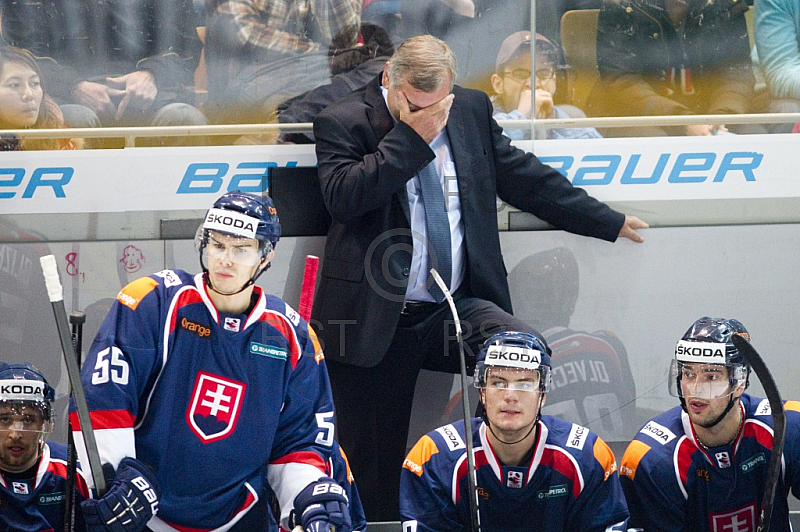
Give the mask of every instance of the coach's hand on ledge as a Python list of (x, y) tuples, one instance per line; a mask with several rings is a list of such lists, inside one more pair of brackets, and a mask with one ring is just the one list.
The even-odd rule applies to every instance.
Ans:
[(635, 229), (644, 229), (649, 228), (648, 224), (635, 216), (625, 215), (625, 221), (621, 229), (618, 236), (621, 237), (627, 238), (637, 243), (644, 243), (644, 238)]

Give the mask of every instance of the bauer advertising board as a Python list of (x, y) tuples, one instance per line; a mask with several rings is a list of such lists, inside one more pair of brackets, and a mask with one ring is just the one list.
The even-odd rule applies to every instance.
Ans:
[[(0, 167), (0, 212), (7, 214), (114, 212), (204, 209), (220, 194), (233, 189), (260, 193), (266, 185), (266, 171), (271, 166), (314, 166), (316, 162), (313, 145), (281, 145), (160, 148), (130, 148), (119, 150), (89, 150), (65, 152), (11, 152), (4, 154)], [(600, 200), (613, 202), (694, 200), (698, 199), (717, 200), (800, 197), (800, 187), (794, 167), (794, 156), (800, 141), (799, 135), (728, 136), (693, 138), (688, 137), (535, 141), (534, 151), (541, 160), (559, 170), (573, 182)], [(524, 149), (532, 149), (529, 141), (517, 144)]]

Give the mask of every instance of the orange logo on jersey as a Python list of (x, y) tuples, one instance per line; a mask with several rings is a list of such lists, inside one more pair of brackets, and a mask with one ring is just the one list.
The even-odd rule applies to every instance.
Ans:
[(201, 324), (193, 322), (184, 317), (180, 322), (182, 327), (183, 328), (200, 336), (201, 338), (210, 336), (210, 329), (207, 327)]
[(121, 290), (117, 296), (117, 300), (122, 304), (127, 306), (135, 311), (139, 302), (155, 288), (158, 284), (157, 280), (147, 277), (143, 277), (130, 283)]
[(623, 456), (620, 467), (620, 474), (634, 481), (634, 479), (638, 465), (643, 457), (651, 448), (643, 442), (634, 439), (629, 445)]
[(404, 462), (403, 467), (407, 469), (418, 476), (422, 476), (424, 463), (427, 463), (434, 454), (438, 453), (438, 449), (435, 443), (429, 436), (425, 435), (414, 446), (409, 453)]
[(324, 356), (322, 348), (318, 338), (313, 328), (309, 324), (308, 330), (311, 341), (314, 348), (315, 358), (316, 363), (319, 364), (324, 358)]
[(594, 457), (603, 468), (605, 473), (604, 480), (607, 480), (617, 469), (615, 458), (612, 451), (602, 439), (597, 438), (593, 447)]

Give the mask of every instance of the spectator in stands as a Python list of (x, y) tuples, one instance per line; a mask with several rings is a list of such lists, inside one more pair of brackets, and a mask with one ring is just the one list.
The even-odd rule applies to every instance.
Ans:
[[(748, 8), (745, 2), (734, 0), (721, 0), (714, 2), (687, 2), (683, 0), (605, 0), (599, 15), (597, 38), (597, 61), (600, 77), (589, 96), (587, 110), (590, 115), (603, 116), (687, 115), (698, 114), (737, 114), (750, 112), (755, 80), (751, 68), (749, 39), (744, 14)], [(613, 127), (608, 134), (624, 136), (637, 135), (712, 135), (726, 130), (723, 124), (621, 129)], [(731, 132), (742, 133), (766, 132), (763, 127), (756, 125), (730, 126)]]
[[(531, 31), (521, 31), (512, 34), (503, 41), (496, 60), (495, 72), (490, 79), (495, 94), (492, 98), (493, 108), (493, 116), (496, 120), (509, 119), (530, 119), (533, 113), (537, 119), (564, 118), (585, 118), (583, 111), (571, 105), (555, 106), (553, 98), (556, 91), (556, 73), (558, 65), (559, 51), (556, 45), (540, 34), (536, 34), (535, 51), (536, 55), (535, 110), (534, 114), (531, 104), (533, 77), (531, 71)], [(602, 136), (593, 128), (565, 128), (537, 132), (537, 137), (545, 138), (598, 138)], [(504, 134), (514, 140), (530, 139), (530, 129), (504, 129)]]
[[(797, 1), (777, 0), (760, 0), (755, 15), (755, 35), (757, 55), (766, 80), (769, 96), (768, 101), (761, 110), (765, 112), (778, 113), (800, 113), (800, 10)], [(794, 123), (768, 125), (769, 132), (786, 133), (792, 132)]]
[[(12, 46), (0, 45), (0, 129), (59, 129), (64, 127), (64, 120), (58, 105), (45, 92), (42, 82), (42, 73), (34, 57), (28, 51)], [(0, 151), (39, 150), (75, 149), (77, 141), (73, 142), (69, 139), (21, 139), (6, 135), (0, 141)]]
[[(431, 34), (447, 42), (459, 59), (459, 85), (490, 92), (492, 88), (489, 83), (498, 49), (497, 35), (508, 35), (516, 31), (530, 30), (531, 16), (530, 1), (506, 0), (416, 0), (401, 2), (401, 33), (405, 38), (425, 34)], [(541, 34), (554, 43), (560, 43), (560, 20), (567, 10), (599, 8), (603, 0), (536, 0), (536, 33)]]
[(228, 0), (217, 5), (207, 28), (206, 55), (208, 75), (209, 111), (213, 120), (219, 122), (262, 122), (274, 119), (274, 113), (280, 103), (329, 82), (331, 75), (328, 53), (329, 47), (337, 37), (336, 48), (349, 48), (356, 45), (359, 35), (361, 0), (313, 0), (309, 2), (297, 2), (289, 0)]
[(192, 0), (144, 0), (139, 3), (81, 0), (2, 0), (2, 35), (8, 43), (30, 50), (39, 60), (43, 72), (42, 80), (49, 93), (62, 108), (66, 124), (71, 127), (192, 125), (207, 123), (205, 116), (194, 106), (193, 74), (199, 60), (202, 45), (196, 33)]

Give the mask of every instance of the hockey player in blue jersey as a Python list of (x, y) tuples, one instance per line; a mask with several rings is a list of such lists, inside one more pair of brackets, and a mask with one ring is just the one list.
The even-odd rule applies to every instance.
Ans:
[[(0, 530), (19, 532), (43, 532), (55, 530), (64, 530), (66, 478), (67, 474), (67, 450), (62, 443), (45, 442), (53, 427), (52, 406), (54, 391), (39, 370), (27, 363), (0, 363)], [(78, 468), (75, 494), (77, 502), (88, 498), (88, 487)], [(85, 526), (78, 510), (75, 516), (75, 531), (83, 531)]]
[(342, 488), (325, 473), (334, 437), (333, 407), (323, 353), (312, 329), (282, 299), (266, 294), (253, 282), (268, 268), (281, 232), (279, 219), (270, 198), (234, 191), (221, 196), (207, 213), (195, 239), (203, 272), (194, 276), (180, 270), (164, 270), (123, 287), (95, 339), (81, 371), (101, 460), (115, 470), (108, 493), (99, 500), (84, 502), (83, 509), (90, 531), (188, 530), (197, 531), (266, 531), (269, 527), (267, 485), (279, 500), (281, 526), (290, 530), (299, 525), (307, 531), (324, 532), (335, 526), (337, 531), (348, 532), (350, 527), (347, 499)]
[[(550, 384), (550, 351), (543, 339), (529, 333), (501, 332), (489, 338), (478, 355), (474, 378), (485, 410), (484, 419), (471, 419), (477, 475), (477, 492), (482, 532), (508, 532), (536, 530), (544, 532), (596, 532), (625, 530), (628, 516), (613, 453), (599, 437), (584, 427), (549, 416), (539, 415)], [(407, 455), (401, 475), (400, 508), (404, 532), (467, 531), (471, 529), (464, 424), (460, 421), (440, 428), (422, 437)]]
[[(669, 392), (680, 399), (680, 405), (648, 421), (629, 445), (620, 463), (621, 480), (631, 512), (631, 526), (643, 527), (646, 532), (739, 532), (755, 530), (766, 481), (773, 443), (773, 422), (768, 401), (744, 393), (748, 383), (750, 368), (731, 340), (733, 335), (750, 336), (744, 326), (737, 320), (704, 317), (696, 321), (677, 344), (669, 375)], [(797, 498), (800, 488), (800, 404), (789, 400), (785, 405), (786, 427), (782, 474), (779, 478), (770, 526), (770, 531), (785, 532), (790, 530), (787, 499), (789, 489)]]

